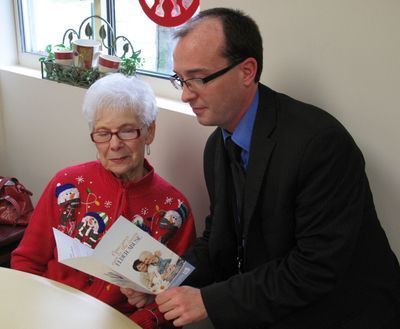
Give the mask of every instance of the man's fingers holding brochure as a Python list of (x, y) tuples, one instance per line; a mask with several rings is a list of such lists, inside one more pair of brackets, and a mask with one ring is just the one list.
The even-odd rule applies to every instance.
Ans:
[(190, 323), (199, 321), (204, 319), (208, 316), (201, 295), (200, 290), (198, 289), (187, 286), (183, 286), (181, 287), (173, 287), (161, 293), (156, 296), (156, 303), (158, 304), (160, 312), (164, 313), (165, 320), (173, 320), (174, 326), (179, 327), (186, 325)]

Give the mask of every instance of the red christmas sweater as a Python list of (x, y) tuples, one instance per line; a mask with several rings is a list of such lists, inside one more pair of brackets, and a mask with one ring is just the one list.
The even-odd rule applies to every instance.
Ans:
[(119, 287), (59, 263), (52, 229), (54, 227), (75, 238), (93, 248), (112, 225), (117, 218), (122, 215), (163, 243), (180, 256), (191, 245), (195, 237), (195, 228), (190, 206), (184, 195), (157, 174), (146, 160), (145, 165), (149, 172), (139, 182), (127, 182), (119, 180), (98, 161), (93, 161), (72, 166), (59, 171), (47, 185), (35, 209), (23, 238), (17, 249), (12, 253), (11, 268), (39, 275), (68, 285), (86, 293), (110, 305), (129, 316), (144, 328), (153, 328), (164, 320), (154, 304), (147, 306), (145, 310), (136, 311), (134, 307), (128, 304), (127, 299), (120, 291)]

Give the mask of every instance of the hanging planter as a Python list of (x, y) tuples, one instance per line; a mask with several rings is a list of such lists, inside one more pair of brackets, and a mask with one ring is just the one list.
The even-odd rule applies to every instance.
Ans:
[[(48, 55), (40, 58), (41, 66), (42, 78), (49, 80), (65, 83), (76, 86), (87, 88), (98, 79), (111, 71), (123, 73), (128, 76), (132, 76), (136, 74), (136, 70), (142, 63), (141, 50), (134, 50), (132, 43), (124, 36), (116, 36), (112, 27), (108, 22), (99, 16), (93, 15), (84, 19), (80, 25), (78, 31), (70, 28), (64, 34), (62, 43), (54, 46), (48, 45), (45, 50)], [(112, 70), (101, 70), (97, 64), (98, 57), (102, 55), (104, 49), (107, 50), (108, 57), (118, 57), (118, 69)], [(95, 19), (101, 20), (102, 24), (98, 31), (98, 37), (96, 40), (93, 26)], [(84, 29), (85, 38), (83, 38), (82, 31), (85, 22), (87, 22)], [(118, 46), (121, 46), (122, 51), (118, 52)]]

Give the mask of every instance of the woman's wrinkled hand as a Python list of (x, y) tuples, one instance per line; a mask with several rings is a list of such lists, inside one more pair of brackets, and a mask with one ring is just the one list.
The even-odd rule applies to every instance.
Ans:
[(152, 295), (141, 292), (139, 292), (129, 288), (121, 288), (121, 293), (125, 295), (127, 297), (129, 304), (133, 305), (138, 308), (141, 308), (154, 301), (154, 296)]

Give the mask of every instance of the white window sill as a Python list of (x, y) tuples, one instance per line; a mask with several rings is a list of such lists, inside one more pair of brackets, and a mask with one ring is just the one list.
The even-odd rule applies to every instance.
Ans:
[[(156, 96), (157, 106), (163, 109), (181, 113), (186, 115), (195, 116), (191, 109), (189, 105), (177, 100), (170, 98)], [(13, 65), (9, 66), (0, 66), (0, 70), (22, 75), (33, 78), (42, 79), (41, 72), (40, 70), (25, 67), (18, 65)], [(65, 85), (71, 88), (80, 88), (76, 87), (66, 84)], [(149, 82), (146, 78), (145, 80)]]

